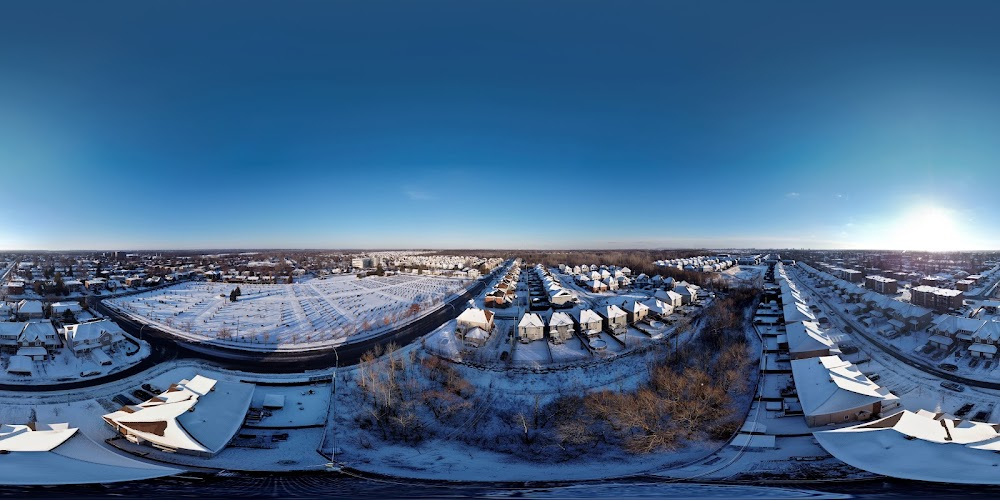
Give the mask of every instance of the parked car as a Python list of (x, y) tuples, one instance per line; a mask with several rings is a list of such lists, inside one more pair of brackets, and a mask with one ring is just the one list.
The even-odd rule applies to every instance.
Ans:
[(938, 366), (942, 369), (949, 372), (953, 372), (957, 370), (958, 367), (956, 365), (948, 363), (943, 363)]
[(962, 392), (966, 389), (961, 385), (954, 382), (948, 381), (943, 381), (940, 385), (944, 388), (957, 392)]

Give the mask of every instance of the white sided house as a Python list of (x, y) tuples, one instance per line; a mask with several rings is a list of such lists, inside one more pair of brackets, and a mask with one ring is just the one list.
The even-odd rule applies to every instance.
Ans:
[(650, 316), (662, 319), (672, 314), (674, 310), (673, 306), (656, 298), (652, 298), (642, 303), (648, 308), (648, 312)]
[(455, 334), (457, 338), (461, 340), (467, 345), (478, 348), (483, 346), (489, 338), (494, 326), (494, 312), (475, 308), (468, 308), (461, 313), (456, 320), (457, 326)]
[(190, 380), (184, 380), (172, 385), (163, 393), (139, 405), (124, 406), (120, 410), (103, 416), (104, 421), (132, 443), (147, 444), (159, 450), (210, 458), (222, 451), (231, 441), (243, 424), (254, 393), (254, 385), (241, 382), (224, 382), (197, 375)]
[(673, 308), (677, 308), (684, 304), (682, 295), (672, 290), (663, 291), (659, 290), (654, 294), (654, 298), (659, 300), (669, 305)]
[(69, 325), (63, 328), (66, 346), (77, 353), (90, 351), (99, 347), (108, 347), (124, 340), (124, 331), (113, 321), (106, 319), (95, 321)]
[(558, 344), (568, 341), (574, 335), (574, 323), (572, 317), (565, 312), (554, 312), (549, 320), (549, 334), (551, 342)]
[(517, 327), (519, 340), (523, 343), (528, 343), (536, 340), (540, 340), (544, 338), (544, 322), (538, 314), (529, 312), (523, 315)]
[(626, 312), (616, 305), (612, 304), (598, 309), (598, 313), (602, 318), (604, 329), (610, 333), (618, 335), (623, 334), (627, 332), (627, 320), (628, 316)]
[(641, 302), (634, 300), (623, 305), (623, 310), (627, 313), (627, 322), (633, 324), (641, 321), (649, 315), (650, 308)]
[(578, 314), (577, 323), (579, 326), (580, 332), (590, 337), (599, 336), (603, 328), (603, 318), (594, 311), (590, 309), (583, 309)]
[(475, 308), (468, 308), (458, 316), (456, 321), (459, 329), (466, 329), (476, 327), (480, 328), (486, 331), (492, 331), (494, 324), (494, 312)]
[(794, 382), (807, 424), (812, 427), (866, 420), (880, 416), (882, 412), (899, 406), (899, 398), (887, 390), (878, 386), (862, 373), (851, 363), (843, 360), (837, 355), (792, 360), (791, 364)]
[(674, 286), (673, 291), (681, 295), (682, 299), (682, 304), (690, 304), (697, 301), (697, 292), (692, 285), (684, 285), (678, 284)]

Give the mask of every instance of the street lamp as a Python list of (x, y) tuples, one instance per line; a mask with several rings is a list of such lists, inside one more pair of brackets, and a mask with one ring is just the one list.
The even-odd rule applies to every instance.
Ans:
[[(337, 390), (337, 379), (339, 367), (339, 355), (335, 346), (332, 346), (335, 356), (335, 368), (333, 376), (333, 400), (332, 404), (334, 407), (334, 411), (336, 411), (335, 404), (336, 406)], [(337, 449), (337, 434), (336, 427), (334, 427), (333, 434), (333, 449), (331, 455), (331, 462), (335, 464), (335, 457)]]
[(140, 327), (139, 334), (139, 339), (141, 342), (142, 338), (142, 330), (149, 325), (144, 324)]

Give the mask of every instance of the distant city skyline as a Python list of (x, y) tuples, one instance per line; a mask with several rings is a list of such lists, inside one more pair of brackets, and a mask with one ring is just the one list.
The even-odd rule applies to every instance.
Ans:
[(1000, 129), (1000, 33), (995, 28), (1000, 3), (971, 1), (954, 4), (885, 1), (845, 10), (843, 3), (763, 2), (759, 3), (583, 2), (328, 2), (201, 4), (195, 17), (186, 5), (123, 2), (9, 4), (0, 18), (0, 71), (0, 251), (79, 249), (113, 250), (254, 248), (268, 249), (455, 248), (595, 249), (618, 248), (790, 248), (952, 250), (1000, 249), (1000, 198), (996, 194)]

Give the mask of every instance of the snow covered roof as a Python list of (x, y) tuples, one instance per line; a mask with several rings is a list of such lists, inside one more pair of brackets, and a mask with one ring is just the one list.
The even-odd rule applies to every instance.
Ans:
[(816, 318), (806, 305), (801, 302), (794, 302), (792, 303), (785, 303), (783, 306), (783, 313), (785, 322), (789, 323), (809, 321), (815, 321)]
[(813, 322), (795, 322), (786, 325), (786, 335), (788, 342), (790, 353), (800, 353), (828, 349), (835, 346), (835, 343), (822, 331), (817, 323)]
[(973, 335), (978, 341), (993, 343), (1000, 342), (1000, 322), (993, 320), (995, 321), (989, 321)]
[(663, 291), (657, 291), (654, 295), (654, 297), (661, 300), (672, 304), (678, 300), (682, 299), (682, 295), (672, 290)]
[(0, 450), (12, 452), (43, 452), (53, 450), (75, 434), (78, 429), (69, 427), (67, 423), (55, 424), (49, 424), (31, 423), (26, 425), (0, 425)]
[(35, 300), (22, 299), (18, 304), (18, 311), (23, 314), (42, 313), (43, 305), (41, 301)]
[(597, 313), (591, 309), (584, 309), (579, 312), (579, 322), (582, 324), (588, 324), (596, 322), (601, 323), (603, 320)]
[(17, 350), (16, 355), (19, 356), (25, 356), (29, 357), (38, 356), (46, 356), (48, 353), (45, 347), (37, 346), (31, 346), (27, 347), (22, 347)]
[(626, 305), (626, 310), (632, 311), (633, 313), (637, 313), (643, 311), (648, 311), (650, 308), (644, 304), (635, 300), (630, 303)]
[(807, 416), (827, 414), (850, 410), (885, 400), (894, 400), (899, 398), (880, 390), (879, 386), (870, 380), (851, 363), (843, 360), (837, 355), (791, 360), (793, 377), (803, 410)]
[(652, 313), (662, 315), (670, 315), (673, 311), (673, 306), (660, 300), (655, 298), (652, 298), (643, 303)]
[(61, 312), (67, 310), (77, 312), (82, 311), (82, 306), (78, 302), (72, 301), (66, 302), (55, 302), (50, 305), (53, 312)]
[(912, 318), (918, 318), (933, 315), (932, 311), (923, 307), (894, 300), (886, 308), (893, 310), (895, 314), (901, 317), (909, 319)]
[(241, 427), (253, 395), (254, 385), (241, 382), (224, 382), (197, 375), (189, 381), (183, 380), (158, 396), (138, 405), (125, 407), (103, 417), (110, 425), (128, 428), (130, 432), (149, 442), (174, 449), (214, 454), (222, 450)]
[(123, 330), (113, 321), (106, 319), (72, 325), (66, 325), (65, 330), (67, 339), (71, 339), (75, 343), (80, 343), (89, 341), (98, 340), (105, 331), (112, 334), (124, 334)]
[(491, 311), (474, 308), (468, 308), (461, 313), (457, 318), (458, 323), (487, 324), (492, 321), (494, 313)]
[(614, 318), (627, 316), (627, 314), (620, 308), (616, 305), (612, 304), (598, 310), (599, 314), (604, 317), (609, 319)]
[(465, 333), (464, 339), (469, 340), (481, 340), (486, 341), (489, 337), (489, 333), (482, 329), (478, 327), (473, 327)]
[(568, 325), (572, 326), (573, 322), (572, 318), (565, 312), (555, 312), (551, 317), (549, 321), (549, 326), (561, 326)]
[(974, 343), (969, 346), (968, 351), (989, 354), (996, 354), (998, 349), (996, 345), (979, 343)]
[(19, 337), (24, 328), (27, 323), (25, 322), (0, 322), (0, 337), (6, 337), (15, 338)]
[(34, 321), (27, 323), (18, 338), (18, 342), (37, 342), (54, 341), (56, 338), (56, 331), (51, 321)]
[[(182, 471), (131, 459), (108, 450), (97, 444), (82, 433), (74, 433), (57, 446), (49, 451), (12, 451), (0, 456), (0, 485), (35, 485), (107, 483), (125, 481), (134, 481), (176, 474)], [(39, 427), (45, 424), (35, 424), (36, 432), (47, 432)], [(53, 428), (58, 424), (52, 424), (44, 427)]]
[(22, 355), (14, 355), (9, 358), (7, 370), (8, 373), (12, 373), (29, 374), (33, 373), (33, 367), (32, 360), (30, 357)]
[(933, 323), (935, 328), (940, 332), (954, 335), (960, 332), (964, 332), (973, 334), (985, 325), (988, 321), (973, 318), (953, 316), (954, 315), (941, 315), (936, 317)]
[(953, 339), (945, 336), (939, 335), (933, 335), (929, 337), (929, 341), (935, 343), (940, 344), (945, 346), (949, 346), (955, 343)]
[(544, 322), (538, 314), (529, 312), (523, 315), (518, 325), (519, 328), (536, 327), (540, 328), (544, 327)]
[[(1000, 448), (1000, 436), (995, 425), (942, 418), (932, 413), (923, 411), (916, 413), (906, 410), (876, 421), (834, 430), (815, 432), (814, 436), (823, 447), (838, 459), (858, 468), (891, 477), (953, 483), (1000, 484), (1000, 476), (996, 472), (1000, 458), (995, 452)], [(887, 450), (892, 450), (891, 459), (887, 459)]]

